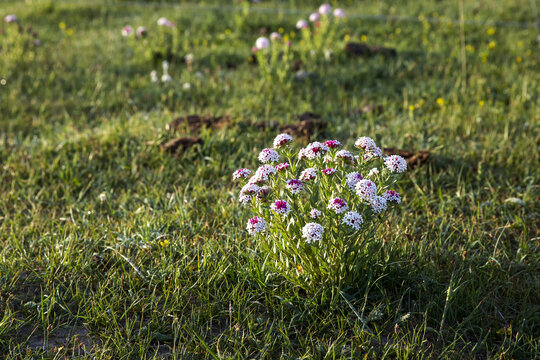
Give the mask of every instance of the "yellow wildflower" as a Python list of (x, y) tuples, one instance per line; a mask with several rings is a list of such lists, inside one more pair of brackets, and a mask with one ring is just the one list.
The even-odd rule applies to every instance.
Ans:
[(347, 33), (344, 37), (344, 41), (349, 41), (350, 39), (350, 35), (348, 34)]
[(70, 36), (74, 34), (74, 29), (70, 28), (69, 27), (66, 31), (66, 33), (69, 37)]
[(466, 49), (467, 51), (472, 53), (472, 51), (473, 53), (475, 49), (474, 46), (473, 46), (469, 44), (467, 46), (466, 44)]
[(522, 62), (522, 58), (523, 57), (520, 56), (516, 57), (516, 61), (517, 63), (521, 63)]
[(436, 103), (440, 106), (444, 106), (445, 102), (444, 99), (439, 97), (439, 98), (436, 99)]
[(231, 30), (227, 28), (225, 31), (226, 36), (227, 35), (230, 35), (231, 34)]
[(479, 102), (479, 106), (482, 107), (485, 105), (485, 101), (484, 100), (480, 100)]
[(361, 41), (364, 42), (368, 41), (367, 40), (367, 36), (366, 35), (362, 35), (361, 37)]
[(488, 46), (490, 49), (494, 49), (496, 46), (496, 42), (494, 41), (490, 41), (488, 45)]
[(58, 26), (59, 26), (59, 29), (64, 30), (66, 29), (66, 25), (65, 22), (60, 22)]
[(490, 36), (495, 34), (495, 28), (491, 27), (490, 27), (487, 32)]
[(414, 111), (415, 107), (414, 105), (409, 105), (409, 111)]
[(278, 31), (281, 35), (284, 31), (284, 28), (282, 27), (281, 26), (278, 30)]

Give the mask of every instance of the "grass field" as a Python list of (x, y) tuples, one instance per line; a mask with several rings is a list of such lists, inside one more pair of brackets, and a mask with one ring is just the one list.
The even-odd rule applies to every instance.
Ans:
[[(467, 23), (459, 27), (459, 1), (344, 2), (340, 4), (351, 16), (339, 30), (330, 60), (305, 64), (312, 76), (297, 81), (292, 71), (285, 83), (265, 79), (247, 59), (262, 27), (292, 35), (296, 21), (319, 3), (266, 1), (253, 5), (249, 16), (243, 17), (238, 3), (221, 10), (214, 2), (196, 6), (92, 1), (34, 1), (1, 1), (0, 15), (16, 14), (24, 26), (31, 25), (42, 43), (38, 48), (21, 39), (6, 47), (6, 34), (18, 25), (0, 24), (0, 355), (7, 359), (481, 359), (531, 359), (540, 357), (540, 111), (539, 30), (533, 26), (538, 0), (465, 1), (462, 14)], [(257, 243), (244, 230), (251, 213), (237, 202), (238, 192), (230, 177), (238, 167), (256, 167), (258, 151), (269, 145), (279, 130), (255, 125), (292, 123), (305, 111), (317, 113), (329, 126), (315, 134), (316, 140), (339, 139), (350, 148), (358, 136), (371, 136), (387, 147), (431, 151), (430, 161), (407, 173), (399, 187), (404, 203), (377, 232), (381, 247), (358, 276), (360, 280), (337, 295), (306, 292), (285, 280), (268, 265)], [(161, 63), (133, 50), (131, 39), (121, 37), (121, 27), (146, 25), (151, 36), (161, 15), (175, 21), (178, 34), (177, 55), (170, 60), (171, 83), (150, 82), (150, 71), (161, 71)], [(167, 124), (178, 115), (227, 115), (233, 120), (223, 128), (167, 130)], [(395, 48), (398, 56), (346, 57), (343, 51), (346, 40)], [(175, 157), (160, 150), (159, 144), (179, 136), (198, 136), (203, 142)], [(408, 19), (380, 19), (357, 17), (353, 14), (400, 16)], [(193, 64), (187, 67), (183, 56), (193, 54)], [(358, 111), (373, 103), (380, 111)], [(527, 22), (526, 28), (507, 21)]]

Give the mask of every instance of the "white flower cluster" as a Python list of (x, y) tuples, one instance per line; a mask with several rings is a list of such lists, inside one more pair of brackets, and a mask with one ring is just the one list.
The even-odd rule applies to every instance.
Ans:
[(334, 211), (337, 215), (348, 210), (349, 209), (348, 205), (345, 200), (344, 200), (340, 198), (334, 198), (330, 200), (327, 208)]
[(362, 180), (363, 180), (363, 178), (361, 174), (357, 172), (351, 172), (346, 175), (346, 179), (345, 182), (348, 188), (352, 191), (354, 191), (358, 182)]
[(315, 179), (317, 176), (317, 169), (315, 168), (307, 168), (301, 173), (300, 178), (301, 181), (309, 181)]
[(322, 240), (324, 232), (324, 230), (323, 226), (317, 223), (307, 223), (302, 229), (302, 237), (304, 237), (305, 238), (307, 243), (317, 242)]
[(250, 235), (255, 235), (266, 230), (267, 226), (267, 224), (265, 220), (259, 217), (256, 216), (248, 220), (247, 226), (247, 230)]
[(406, 160), (402, 157), (398, 155), (392, 155), (387, 157), (386, 157), (384, 162), (389, 171), (393, 173), (402, 173), (407, 170), (407, 165)]
[(302, 181), (295, 179), (291, 179), (287, 181), (286, 186), (291, 192), (293, 194), (297, 194), (301, 192), (304, 188), (304, 185)]
[(319, 142), (314, 142), (309, 144), (308, 144), (306, 148), (305, 149), (305, 155), (307, 159), (312, 160), (313, 160), (322, 156), (328, 152), (329, 148), (325, 145)]
[(233, 173), (233, 180), (237, 180), (243, 178), (248, 178), (252, 171), (246, 168), (242, 168), (237, 170)]
[(376, 196), (377, 192), (377, 188), (375, 184), (371, 180), (363, 179), (358, 182), (355, 187), (356, 193), (360, 198), (361, 199), (365, 201), (370, 202), (372, 198)]
[(279, 148), (293, 141), (293, 139), (291, 135), (285, 133), (277, 135), (273, 142), (273, 147), (275, 148)]
[(342, 220), (342, 223), (354, 229), (355, 231), (359, 230), (363, 222), (363, 218), (358, 212), (354, 211), (348, 211), (350, 212), (345, 213)]
[(310, 212), (310, 216), (312, 219), (316, 219), (320, 217), (321, 215), (322, 217), (322, 215), (321, 211), (320, 211), (316, 209), (312, 209)]
[(268, 149), (263, 149), (260, 153), (258, 157), (259, 161), (263, 163), (273, 162), (278, 162), (279, 160), (279, 155), (275, 150), (271, 148), (266, 148)]
[(271, 205), (271, 209), (277, 213), (279, 214), (288, 215), (291, 210), (291, 206), (290, 205), (287, 201), (281, 200), (277, 200)]

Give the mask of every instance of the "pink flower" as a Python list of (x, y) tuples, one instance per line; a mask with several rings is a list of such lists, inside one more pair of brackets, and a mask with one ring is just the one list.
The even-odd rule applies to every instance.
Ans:
[(309, 26), (307, 22), (308, 21), (303, 20), (299, 20), (296, 24), (296, 28), (299, 29), (307, 29)]
[(347, 15), (345, 15), (345, 11), (344, 10), (340, 8), (336, 8), (333, 13), (334, 17), (339, 18), (343, 18)]
[(316, 13), (312, 13), (309, 17), (309, 21), (314, 22), (315, 22), (320, 20), (320, 16), (319, 13), (315, 12)]
[(276, 200), (271, 206), (271, 208), (274, 212), (287, 216), (291, 210), (291, 206), (290, 205), (287, 201), (283, 200)]
[(248, 220), (247, 227), (248, 234), (255, 235), (266, 230), (267, 226), (265, 220), (259, 217), (256, 216)]
[(270, 39), (273, 41), (276, 41), (281, 39), (281, 35), (280, 34), (276, 32), (272, 32), (270, 35)]
[(242, 168), (237, 170), (233, 173), (233, 180), (235, 180), (243, 178), (248, 178), (251, 173), (252, 172), (248, 169), (246, 168)]
[(121, 32), (122, 34), (122, 36), (126, 37), (132, 35), (133, 33), (133, 28), (131, 26), (127, 25), (128, 26), (123, 27)]
[(320, 6), (318, 12), (322, 15), (329, 15), (331, 12), (331, 6), (329, 4), (325, 3)]
[(398, 155), (392, 155), (385, 158), (384, 162), (387, 168), (393, 173), (401, 173), (407, 170), (407, 165), (406, 160), (402, 157)]
[(356, 185), (356, 193), (361, 199), (365, 201), (369, 201), (376, 196), (377, 189), (375, 183), (374, 184), (371, 180), (363, 179), (365, 180), (360, 180)]
[(398, 204), (401, 203), (401, 199), (399, 193), (393, 190), (387, 190), (383, 195), (383, 196), (387, 201), (388, 202), (394, 202)]
[(334, 174), (337, 170), (333, 168), (329, 168), (322, 170), (322, 173), (326, 175), (330, 175)]
[(334, 198), (330, 200), (328, 205), (328, 209), (332, 210), (337, 214), (341, 213), (348, 210), (348, 205), (345, 200), (344, 200), (340, 198)]
[(336, 148), (341, 146), (342, 144), (337, 140), (328, 140), (323, 144), (329, 148)]
[(252, 195), (257, 194), (260, 190), (261, 189), (258, 185), (251, 183), (247, 183), (249, 184), (244, 185), (241, 190), (240, 193), (243, 195)]
[(275, 166), (275, 167), (277, 171), (285, 171), (288, 167), (289, 169), (289, 164), (287, 163), (282, 163)]
[(291, 179), (286, 182), (287, 185), (285, 186), (290, 190), (292, 194), (297, 194), (303, 190), (304, 189), (304, 185), (302, 181), (295, 179)]
[(8, 23), (18, 22), (18, 20), (17, 16), (13, 14), (8, 14), (10, 15), (6, 15), (4, 19), (5, 22)]

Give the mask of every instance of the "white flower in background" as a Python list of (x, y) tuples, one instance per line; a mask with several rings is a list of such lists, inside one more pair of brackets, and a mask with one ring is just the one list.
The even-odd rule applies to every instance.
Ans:
[(166, 73), (162, 75), (161, 80), (163, 82), (168, 82), (172, 81), (172, 77), (167, 73)]
[(325, 49), (324, 52), (325, 61), (326, 60), (330, 60), (332, 58), (333, 52), (333, 51), (329, 49)]
[(270, 34), (270, 38), (272, 41), (276, 41), (281, 39), (281, 35), (277, 32), (273, 32)]
[(376, 176), (379, 174), (379, 170), (376, 168), (372, 168), (369, 172), (367, 176), (369, 178)]
[(299, 150), (298, 156), (298, 160), (302, 160), (308, 157), (306, 155), (306, 150), (307, 149), (303, 148)]
[(293, 137), (291, 135), (284, 133), (277, 135), (273, 142), (274, 149), (275, 148), (279, 148), (293, 141)]
[(128, 26), (124, 26), (121, 31), (122, 35), (122, 36), (126, 37), (132, 35), (133, 33), (133, 28), (131, 26), (127, 25)]
[(375, 184), (370, 180), (364, 179), (359, 181), (356, 185), (355, 190), (356, 188), (356, 193), (361, 199), (365, 201), (369, 201), (376, 196), (377, 188)]
[(351, 172), (346, 175), (346, 179), (345, 181), (348, 188), (353, 191), (356, 189), (356, 186), (359, 181), (363, 180), (363, 178), (361, 174), (357, 172)]
[(259, 50), (260, 50), (268, 48), (270, 45), (270, 41), (265, 37), (260, 37), (256, 40), (255, 47)]
[(301, 172), (300, 179), (302, 181), (309, 181), (315, 179), (317, 175), (317, 169), (315, 168), (308, 168)]
[(146, 27), (142, 26), (139, 26), (136, 30), (136, 37), (141, 38), (147, 35), (147, 31)]
[(316, 209), (312, 209), (310, 212), (310, 216), (312, 219), (316, 219), (320, 217), (322, 215), (321, 211), (320, 211)]
[(306, 22), (308, 21), (302, 20), (298, 20), (298, 22), (296, 24), (296, 28), (299, 29), (305, 29), (309, 27), (308, 23)]
[(279, 154), (272, 148), (266, 148), (268, 149), (263, 149), (260, 153), (258, 157), (259, 161), (263, 163), (274, 162), (278, 162), (279, 160)]
[(370, 204), (371, 208), (373, 212), (377, 214), (381, 214), (383, 212), (387, 209), (387, 201), (385, 197), (381, 196), (375, 196), (371, 199)]
[(302, 229), (302, 237), (304, 237), (305, 238), (307, 243), (311, 243), (317, 241), (321, 241), (323, 237), (324, 231), (324, 230), (323, 226), (317, 223), (307, 223)]
[(239, 201), (242, 205), (246, 205), (251, 201), (252, 197), (251, 195), (244, 194), (240, 194), (239, 199)]
[(191, 88), (191, 84), (189, 83), (184, 83), (182, 86), (184, 90), (189, 91)]
[(345, 15), (345, 11), (344, 10), (340, 8), (336, 8), (333, 13), (334, 17), (339, 18), (343, 18), (347, 15)]
[(106, 193), (102, 193), (99, 195), (99, 199), (102, 204), (106, 202), (107, 201), (107, 197)]
[(348, 210), (349, 209), (348, 205), (346, 201), (340, 198), (334, 198), (330, 200), (327, 208), (334, 211), (337, 214), (341, 213)]
[(188, 54), (184, 57), (184, 61), (188, 64), (192, 64), (194, 61), (194, 55), (190, 53)]
[(363, 219), (361, 215), (358, 212), (354, 211), (350, 211), (346, 213), (345, 213), (342, 220), (342, 223), (351, 227), (355, 230), (359, 230), (362, 223), (363, 223)]
[(278, 171), (273, 166), (267, 164), (260, 166), (256, 171), (256, 175), (260, 176), (264, 178), (267, 180), (269, 176), (276, 173)]
[(322, 15), (329, 15), (331, 12), (331, 6), (329, 4), (325, 3), (320, 6), (318, 12)]
[(13, 14), (9, 14), (4, 17), (4, 21), (7, 23), (9, 23), (18, 22), (18, 18), (17, 16)]
[(249, 220), (248, 219), (247, 227), (248, 234), (255, 235), (266, 230), (267, 226), (265, 220), (260, 217), (255, 216)]
[(398, 155), (392, 155), (385, 158), (384, 162), (386, 166), (390, 171), (390, 172), (397, 173), (401, 173), (407, 170), (407, 165), (406, 160), (402, 157)]
[(168, 18), (162, 17), (157, 20), (157, 24), (160, 26), (173, 27), (175, 27), (175, 24), (167, 19)]
[(319, 21), (320, 19), (320, 14), (316, 12), (311, 14), (310, 13), (309, 20), (309, 21), (314, 22)]
[(156, 70), (152, 70), (154, 71), (151, 71), (150, 75), (151, 79), (151, 82), (155, 83), (158, 82), (158, 75)]

